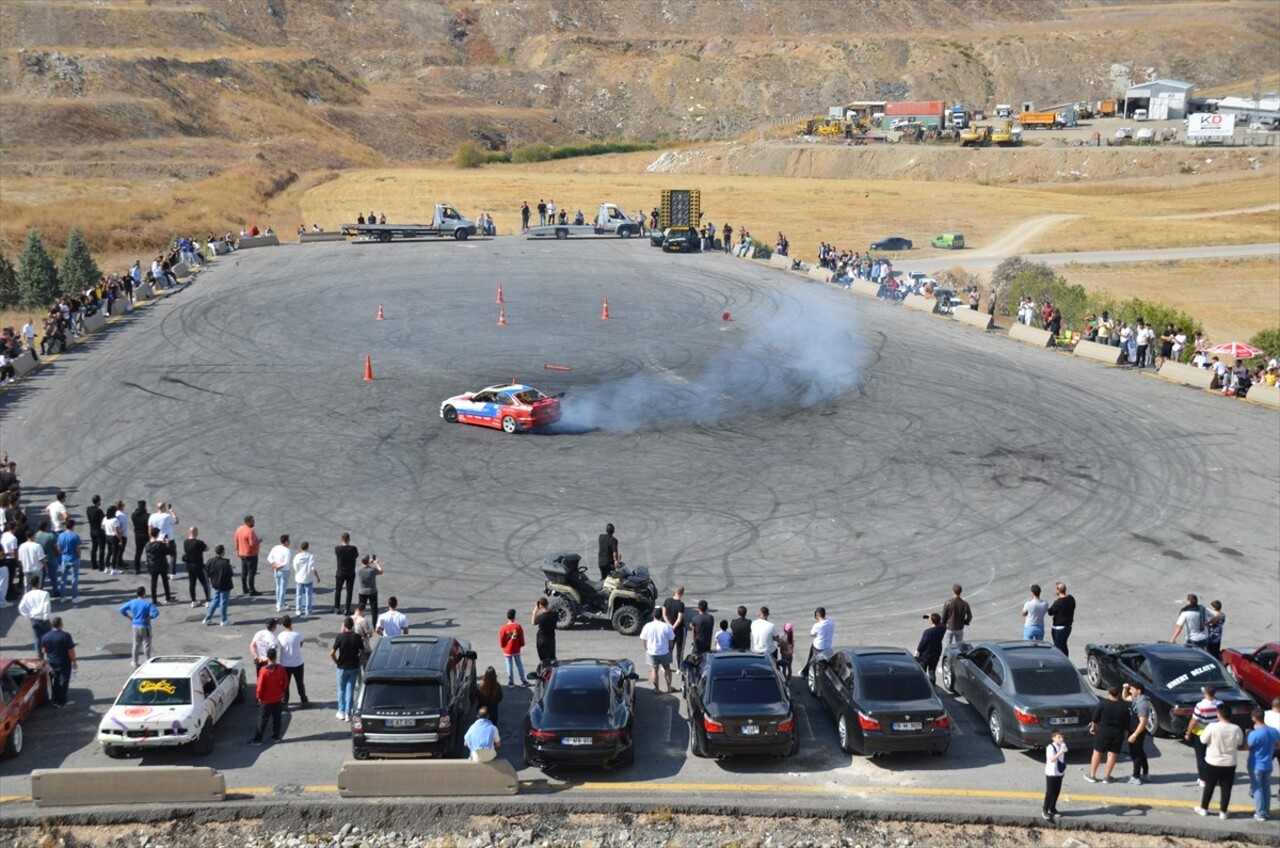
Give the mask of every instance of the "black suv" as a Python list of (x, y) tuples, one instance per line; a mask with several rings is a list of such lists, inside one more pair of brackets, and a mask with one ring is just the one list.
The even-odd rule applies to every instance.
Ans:
[(365, 666), (362, 685), (351, 724), (354, 757), (358, 759), (373, 757), (461, 756), (476, 674), (474, 663), (476, 655), (468, 642), (445, 636), (404, 635), (384, 638), (377, 643)]

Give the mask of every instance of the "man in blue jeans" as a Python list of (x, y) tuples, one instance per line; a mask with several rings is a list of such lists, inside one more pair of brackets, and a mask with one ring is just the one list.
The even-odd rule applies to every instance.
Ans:
[(80, 598), (78, 593), (80, 562), (80, 552), (82, 545), (81, 537), (75, 532), (75, 520), (69, 517), (65, 520), (65, 529), (57, 537), (57, 543), (61, 558), (61, 584), (63, 601), (67, 598), (68, 584), (70, 578), (70, 594), (72, 603), (80, 603)]
[(227, 616), (227, 608), (231, 592), (234, 588), (234, 572), (230, 562), (225, 556), (225, 548), (222, 544), (214, 547), (214, 557), (206, 564), (205, 569), (212, 592), (212, 597), (203, 619), (203, 624), (212, 625), (215, 611), (220, 611), (221, 626), (230, 626), (235, 624)]
[(355, 706), (354, 702), (355, 688), (360, 669), (360, 656), (363, 645), (361, 638), (354, 632), (354, 620), (348, 615), (343, 622), (342, 630), (335, 638), (330, 654), (337, 668), (338, 702), (336, 716), (339, 720), (349, 720)]
[(1273, 760), (1280, 751), (1280, 731), (1266, 724), (1263, 709), (1256, 707), (1252, 711), (1253, 728), (1247, 737), (1247, 743), (1249, 747), (1248, 768), (1250, 783), (1250, 791), (1255, 803), (1255, 820), (1264, 821), (1269, 817), (1270, 805), (1270, 784)]

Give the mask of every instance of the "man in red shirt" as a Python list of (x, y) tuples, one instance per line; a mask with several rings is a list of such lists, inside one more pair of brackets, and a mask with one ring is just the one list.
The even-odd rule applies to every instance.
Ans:
[(256, 589), (256, 578), (261, 541), (254, 528), (255, 524), (253, 515), (245, 515), (243, 524), (236, 530), (234, 537), (236, 551), (241, 560), (242, 568), (241, 578), (242, 588), (242, 594), (256, 596), (263, 594)]
[(256, 734), (250, 741), (250, 745), (261, 745), (264, 731), (269, 719), (272, 725), (272, 741), (280, 741), (283, 704), (288, 685), (288, 677), (284, 667), (277, 663), (277, 648), (269, 648), (267, 652), (267, 663), (259, 669), (256, 687), (256, 696), (259, 706), (259, 716)]
[(515, 673), (517, 669), (522, 686), (529, 687), (521, 657), (521, 650), (525, 644), (525, 640), (522, 626), (515, 621), (516, 615), (516, 609), (508, 609), (507, 614), (507, 623), (500, 629), (499, 642), (505, 658), (508, 677), (508, 688), (513, 688), (515, 684)]

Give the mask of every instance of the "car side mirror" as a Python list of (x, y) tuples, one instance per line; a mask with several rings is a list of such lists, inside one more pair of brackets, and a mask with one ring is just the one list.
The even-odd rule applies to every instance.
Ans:
[(526, 679), (531, 682), (538, 682), (540, 679), (538, 672), (533, 672), (526, 675)]
[(463, 655), (466, 659), (474, 661), (477, 660), (477, 653), (474, 651), (466, 651)]

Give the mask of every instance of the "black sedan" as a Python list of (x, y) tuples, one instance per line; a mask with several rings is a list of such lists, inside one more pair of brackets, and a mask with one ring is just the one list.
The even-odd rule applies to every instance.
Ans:
[(902, 237), (889, 237), (878, 241), (871, 243), (870, 250), (879, 251), (900, 251), (912, 249), (914, 243), (910, 240)]
[(1052, 645), (1040, 641), (1007, 641), (964, 643), (948, 646), (942, 659), (942, 683), (951, 693), (962, 695), (985, 720), (992, 740), (997, 746), (1009, 746), (1029, 749), (1046, 747), (1054, 732), (1062, 732), (1070, 747), (1092, 741), (1088, 727), (1098, 700), (1090, 691), (1071, 661)]
[(577, 765), (625, 766), (634, 763), (634, 682), (639, 678), (629, 660), (574, 659), (556, 662), (528, 678), (535, 683), (532, 701), (524, 723), (524, 761), (526, 765), (545, 767), (558, 764)]
[(1233, 722), (1247, 731), (1252, 728), (1250, 712), (1255, 703), (1251, 697), (1236, 686), (1221, 663), (1203, 650), (1171, 643), (1116, 644), (1090, 644), (1086, 646), (1086, 679), (1099, 689), (1131, 682), (1141, 682), (1155, 709), (1157, 734), (1184, 736), (1196, 703), (1202, 698), (1201, 689), (1207, 685), (1215, 686), (1215, 698), (1231, 707)]
[(840, 745), (843, 752), (870, 755), (899, 752), (928, 752), (940, 756), (949, 746), (951, 731), (949, 715), (912, 654), (901, 648), (879, 647), (838, 648), (830, 657), (817, 660), (809, 678), (811, 690), (836, 719)]
[(798, 752), (799, 738), (792, 699), (781, 674), (771, 658), (745, 651), (728, 651), (687, 658), (684, 663), (686, 684), (685, 690), (686, 712), (691, 728), (691, 748), (696, 757), (721, 757), (738, 754), (761, 754), (787, 757)]
[(667, 229), (662, 242), (662, 248), (664, 252), (698, 252), (701, 248), (701, 238), (699, 232), (691, 227), (672, 227)]

